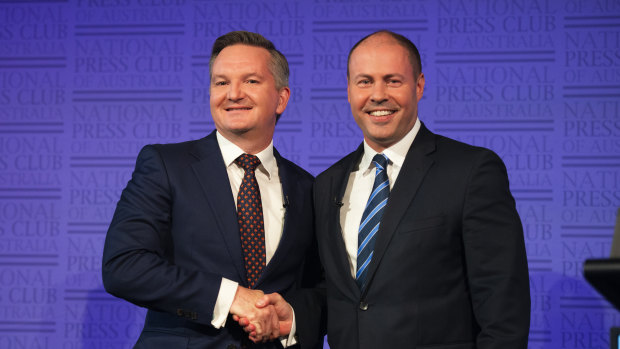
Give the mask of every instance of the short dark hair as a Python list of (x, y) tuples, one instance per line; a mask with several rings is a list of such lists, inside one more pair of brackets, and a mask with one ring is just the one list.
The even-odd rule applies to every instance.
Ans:
[(263, 48), (269, 51), (271, 58), (269, 69), (275, 80), (277, 90), (288, 86), (289, 73), (289, 66), (286, 58), (281, 52), (277, 50), (274, 44), (261, 35), (256, 33), (245, 31), (233, 31), (218, 37), (214, 42), (209, 63), (210, 78), (211, 78), (213, 63), (222, 50), (227, 47), (239, 44)]
[(366, 40), (373, 36), (380, 34), (385, 34), (389, 36), (395, 40), (397, 44), (398, 44), (405, 48), (409, 55), (409, 60), (411, 65), (413, 69), (414, 77), (415, 77), (422, 72), (422, 68), (420, 55), (418, 50), (414, 43), (406, 37), (400, 34), (387, 30), (380, 30), (366, 36), (361, 39), (353, 46), (349, 52), (347, 62), (347, 78), (349, 78), (349, 67), (352, 53), (356, 48)]

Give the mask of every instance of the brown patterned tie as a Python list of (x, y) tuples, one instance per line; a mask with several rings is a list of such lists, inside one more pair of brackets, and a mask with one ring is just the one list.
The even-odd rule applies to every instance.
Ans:
[(237, 212), (241, 243), (243, 253), (247, 279), (249, 288), (254, 288), (261, 273), (266, 264), (265, 241), (265, 236), (262, 203), (259, 189), (255, 174), (255, 169), (260, 164), (260, 160), (255, 155), (243, 154), (236, 159), (235, 163), (244, 168), (245, 172), (237, 197)]

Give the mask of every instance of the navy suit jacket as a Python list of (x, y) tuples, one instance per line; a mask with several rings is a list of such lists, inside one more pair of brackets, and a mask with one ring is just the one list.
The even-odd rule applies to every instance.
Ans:
[[(164, 348), (237, 348), (247, 336), (230, 317), (224, 329), (216, 329), (210, 325), (222, 277), (228, 278), (247, 288), (234, 200), (224, 162), (214, 132), (203, 139), (176, 144), (150, 145), (143, 148), (138, 156), (134, 172), (119, 201), (105, 241), (102, 272), (105, 289), (116, 296), (148, 309), (144, 327), (136, 347), (153, 349)], [(282, 157), (274, 150), (280, 176), (286, 209), (283, 233), (276, 252), (264, 270), (255, 288), (268, 293), (277, 292), (285, 296), (295, 289), (312, 284), (319, 263), (315, 258), (316, 242), (314, 238), (312, 193), (313, 177), (304, 170)], [(260, 347), (271, 348), (281, 347), (277, 341)]]
[(327, 309), (327, 338), (331, 349), (421, 348), (448, 349), (496, 348), (523, 349), (527, 347), (530, 311), (529, 282), (522, 227), (509, 186), (505, 165), (497, 155), (486, 149), (467, 145), (432, 133), (423, 124), (408, 152), (392, 190), (378, 233), (373, 256), (367, 275), (368, 284), (364, 290), (360, 290), (351, 274), (340, 223), (341, 204), (350, 174), (363, 154), (363, 145), (317, 177), (314, 188), (317, 239), (325, 273), (325, 285), (292, 300), (302, 348), (319, 338), (322, 309)]

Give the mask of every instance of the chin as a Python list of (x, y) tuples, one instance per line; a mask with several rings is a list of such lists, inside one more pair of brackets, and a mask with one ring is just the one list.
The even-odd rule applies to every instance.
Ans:
[(237, 128), (231, 128), (230, 131), (231, 133), (239, 135), (244, 134), (250, 131), (251, 129), (252, 128), (244, 127), (241, 127)]
[(371, 134), (372, 137), (376, 142), (381, 143), (389, 142), (390, 140), (394, 138), (394, 133), (392, 132), (376, 132), (373, 134)]

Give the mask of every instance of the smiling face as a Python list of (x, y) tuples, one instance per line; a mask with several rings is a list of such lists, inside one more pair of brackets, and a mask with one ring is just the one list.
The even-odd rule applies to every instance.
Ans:
[(407, 50), (386, 34), (378, 34), (368, 38), (351, 52), (347, 92), (348, 98), (354, 118), (364, 135), (365, 140), (375, 151), (380, 152), (402, 139), (413, 127), (417, 118), (417, 104), (422, 97), (424, 86), (424, 77), (422, 73), (414, 74)]
[(252, 144), (252, 153), (262, 150), (271, 142), (276, 122), (276, 114), (281, 114), (286, 107), (290, 93), (288, 87), (276, 89), (275, 80), (269, 68), (271, 56), (267, 49), (246, 45), (239, 44), (225, 47), (219, 54), (213, 63), (211, 74), (210, 95), (210, 103), (211, 113), (217, 130), (226, 138), (239, 146), (247, 152), (248, 148), (243, 145)]

